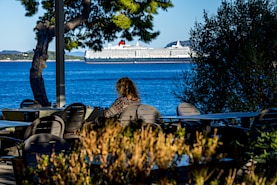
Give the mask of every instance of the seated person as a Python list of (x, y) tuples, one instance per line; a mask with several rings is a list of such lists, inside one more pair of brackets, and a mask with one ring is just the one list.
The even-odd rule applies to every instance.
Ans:
[(93, 111), (87, 120), (87, 122), (94, 122), (96, 123), (103, 122), (99, 120), (99, 117), (106, 118), (119, 118), (124, 109), (129, 105), (134, 104), (139, 104), (141, 103), (139, 95), (137, 88), (135, 84), (132, 80), (127, 77), (126, 77), (119, 79), (116, 83), (116, 90), (118, 94), (118, 97), (114, 102), (109, 108), (105, 110), (97, 108), (98, 109), (93, 110)]
[(124, 78), (119, 79), (116, 84), (116, 90), (119, 96), (114, 102), (109, 109), (105, 110), (104, 113), (105, 118), (117, 117), (121, 116), (120, 115), (127, 106), (133, 104), (139, 104), (141, 103), (137, 88), (136, 87), (135, 83), (130, 79), (128, 77), (124, 77)]

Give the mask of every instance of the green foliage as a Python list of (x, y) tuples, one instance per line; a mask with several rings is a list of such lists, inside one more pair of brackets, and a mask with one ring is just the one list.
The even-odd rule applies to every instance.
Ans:
[(118, 14), (120, 15), (115, 16), (112, 18), (115, 25), (122, 28), (123, 29), (128, 29), (131, 25), (131, 21), (128, 17), (123, 14)]
[(38, 5), (40, 4), (36, 1), (30, 0), (21, 0), (21, 4), (25, 6), (26, 12), (25, 16), (26, 15), (27, 16), (31, 16), (35, 14), (38, 10)]
[(251, 153), (250, 157), (256, 160), (257, 162), (256, 169), (255, 169), (257, 174), (261, 174), (266, 176), (268, 177), (272, 177), (277, 176), (276, 171), (277, 173), (277, 131), (274, 131), (270, 132), (259, 132), (259, 135), (255, 141), (254, 139), (250, 145), (250, 149)]
[[(80, 47), (88, 47), (97, 50), (102, 50), (105, 41), (112, 41), (120, 37), (121, 39), (133, 40), (133, 38), (137, 38), (142, 41), (148, 42), (160, 35), (158, 31), (153, 31), (153, 21), (154, 15), (158, 13), (158, 9), (166, 10), (173, 6), (170, 0), (166, 1), (162, 0), (146, 0), (148, 1), (140, 0), (110, 0), (94, 1), (72, 0), (65, 0), (64, 3), (65, 24), (69, 30), (67, 30), (65, 36), (67, 39), (64, 47), (68, 50)], [(40, 2), (39, 0), (25, 1), (27, 0), (21, 0), (22, 5), (25, 6), (26, 11), (26, 15), (31, 16), (35, 14), (40, 6), (45, 10), (44, 15), (40, 17), (38, 21), (41, 22), (49, 21), (53, 27), (55, 24), (55, 0), (44, 0)]]
[(184, 71), (180, 86), (183, 89), (174, 93), (183, 101), (191, 103), (195, 105), (203, 112), (247, 111), (255, 111), (276, 106), (277, 94), (277, 86), (276, 71), (273, 64), (276, 60), (277, 54), (277, 21), (276, 0), (237, 0), (233, 1), (223, 1), (217, 12), (218, 14), (210, 17), (204, 10), (204, 23), (196, 23), (190, 34), (191, 34), (192, 49), (194, 52), (193, 59), (195, 63), (191, 72)]

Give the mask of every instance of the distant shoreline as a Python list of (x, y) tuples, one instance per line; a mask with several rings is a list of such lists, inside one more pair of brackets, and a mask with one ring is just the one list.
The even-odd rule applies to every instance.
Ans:
[[(24, 60), (0, 60), (0, 62), (8, 62), (6, 63), (11, 62), (32, 62), (32, 60), (26, 60), (22, 59)], [(76, 59), (66, 59), (65, 62), (84, 62), (84, 60)], [(55, 60), (47, 60), (47, 62), (55, 62)]]

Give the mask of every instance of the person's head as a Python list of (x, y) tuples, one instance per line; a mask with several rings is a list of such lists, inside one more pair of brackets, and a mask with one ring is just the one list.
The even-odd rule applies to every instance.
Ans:
[(127, 77), (123, 77), (125, 78), (120, 78), (116, 83), (116, 89), (117, 93), (121, 96), (126, 97), (129, 95), (130, 95), (134, 98), (139, 98), (139, 94), (137, 88), (135, 84), (132, 80)]

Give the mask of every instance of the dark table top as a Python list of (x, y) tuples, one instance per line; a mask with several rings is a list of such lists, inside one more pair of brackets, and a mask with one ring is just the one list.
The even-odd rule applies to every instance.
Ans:
[(0, 111), (5, 112), (30, 112), (45, 111), (61, 111), (65, 109), (63, 108), (54, 108), (48, 107), (44, 107), (42, 108), (4, 108)]
[(0, 129), (2, 129), (12, 127), (16, 127), (29, 126), (32, 122), (15, 121), (8, 120), (0, 120)]
[(220, 113), (202, 114), (197, 115), (179, 116), (163, 116), (159, 118), (162, 119), (176, 119), (180, 120), (185, 119), (190, 120), (188, 119), (205, 120), (220, 120), (229, 119), (246, 118), (250, 118), (255, 117), (259, 115), (259, 112), (230, 112), (228, 113)]

